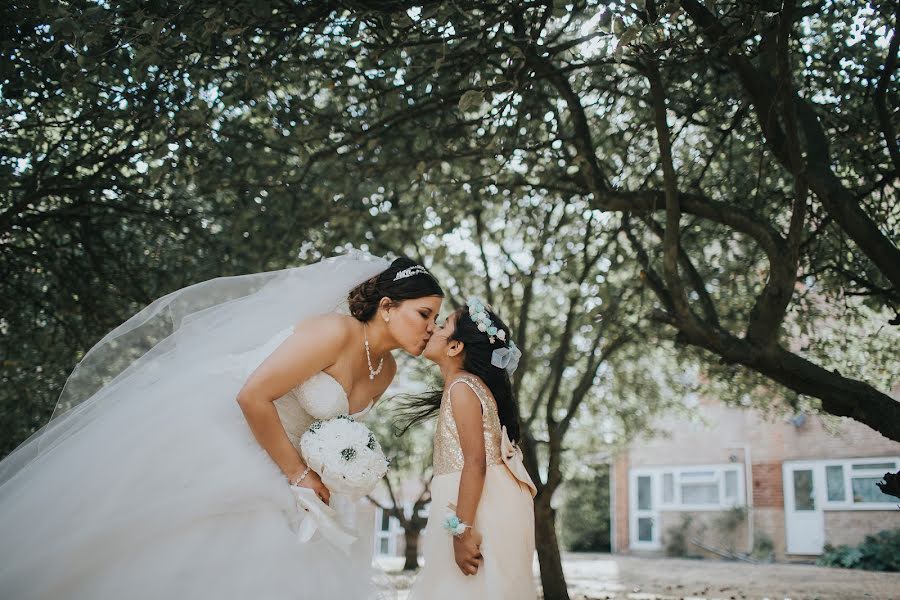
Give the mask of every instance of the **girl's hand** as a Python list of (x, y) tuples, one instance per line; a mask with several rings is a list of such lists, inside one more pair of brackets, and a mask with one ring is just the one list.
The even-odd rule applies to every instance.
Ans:
[(468, 576), (477, 574), (479, 568), (483, 561), (483, 557), (480, 550), (482, 539), (482, 535), (472, 528), (469, 528), (462, 534), (453, 538), (455, 561), (463, 573)]

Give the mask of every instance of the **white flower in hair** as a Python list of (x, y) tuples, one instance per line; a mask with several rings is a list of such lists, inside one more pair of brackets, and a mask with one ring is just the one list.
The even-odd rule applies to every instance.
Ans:
[[(496, 326), (492, 321), (487, 311), (489, 307), (476, 297), (471, 297), (466, 301), (469, 308), (469, 315), (479, 331), (487, 334), (492, 345), (498, 339), (503, 342), (507, 342), (507, 334), (505, 330)], [(510, 375), (515, 371), (522, 353), (511, 339), (506, 346), (494, 349), (491, 358), (491, 364), (496, 367), (505, 369)]]

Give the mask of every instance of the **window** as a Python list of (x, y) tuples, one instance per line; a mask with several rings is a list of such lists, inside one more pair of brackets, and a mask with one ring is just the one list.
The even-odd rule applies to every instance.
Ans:
[(661, 506), (671, 510), (716, 510), (744, 504), (743, 465), (728, 464), (730, 465), (661, 468)]
[(829, 502), (845, 502), (845, 491), (844, 470), (842, 465), (830, 465), (826, 467), (826, 476), (827, 498)]
[(855, 463), (850, 466), (850, 478), (853, 502), (857, 504), (864, 503), (883, 503), (887, 498), (877, 486), (876, 482), (881, 481), (884, 473), (896, 470), (896, 462), (880, 462), (878, 463)]
[(639, 510), (650, 510), (652, 505), (651, 484), (651, 476), (640, 476), (638, 479), (638, 489), (637, 493), (638, 501), (637, 506)]
[(795, 505), (794, 510), (799, 511), (812, 511), (816, 509), (813, 483), (814, 478), (812, 469), (798, 469), (793, 471), (793, 485), (794, 501)]
[(673, 473), (664, 473), (663, 478), (663, 489), (662, 504), (670, 504), (674, 502), (674, 477)]
[(853, 499), (853, 503), (877, 503), (884, 502), (884, 496), (881, 491), (876, 485), (876, 482), (881, 480), (881, 477), (855, 477), (851, 479)]
[(734, 503), (737, 501), (738, 493), (738, 484), (737, 471), (733, 470), (729, 470), (724, 472), (725, 478), (725, 498), (726, 502)]
[(638, 540), (644, 542), (653, 542), (653, 519), (649, 517), (641, 517), (637, 519), (638, 527)]
[(826, 489), (825, 509), (837, 510), (896, 509), (896, 503), (893, 498), (882, 493), (876, 485), (886, 472), (896, 471), (900, 462), (900, 457), (880, 457), (871, 459), (846, 459), (821, 461), (824, 466)]
[(375, 531), (374, 540), (375, 552), (379, 555), (394, 556), (397, 552), (397, 544), (398, 534), (400, 530), (398, 518), (391, 516), (389, 512), (376, 507), (374, 527)]
[(679, 478), (680, 492), (681, 496), (680, 503), (694, 505), (719, 505), (719, 486), (716, 476), (716, 471), (705, 471), (682, 471)]

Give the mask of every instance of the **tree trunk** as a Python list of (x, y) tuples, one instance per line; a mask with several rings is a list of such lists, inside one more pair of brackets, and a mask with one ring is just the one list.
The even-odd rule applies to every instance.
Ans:
[(404, 531), (405, 549), (405, 562), (403, 568), (404, 571), (413, 571), (419, 568), (418, 559), (418, 554), (421, 526), (410, 523)]
[(540, 568), (541, 583), (543, 588), (543, 599), (548, 600), (570, 600), (562, 567), (560, 551), (556, 532), (555, 511), (550, 505), (550, 495), (544, 489), (540, 494), (535, 500), (535, 524), (536, 546)]

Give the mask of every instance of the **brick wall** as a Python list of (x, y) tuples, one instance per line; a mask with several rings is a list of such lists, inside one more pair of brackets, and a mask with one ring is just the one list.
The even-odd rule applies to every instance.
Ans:
[(613, 484), (613, 493), (614, 497), (613, 508), (614, 512), (613, 521), (615, 546), (612, 551), (628, 553), (629, 549), (629, 527), (628, 522), (629, 500), (628, 477), (629, 462), (627, 453), (621, 453), (614, 461), (611, 476)]
[(752, 506), (759, 508), (774, 508), (783, 509), (784, 504), (783, 493), (782, 462), (761, 462), (752, 464)]
[[(674, 530), (685, 530), (687, 537), (687, 550), (689, 556), (697, 556), (723, 558), (720, 554), (706, 548), (710, 548), (722, 551), (743, 553), (748, 551), (748, 522), (746, 518), (732, 531), (724, 530), (721, 523), (726, 514), (724, 511), (662, 511), (660, 515), (660, 537), (664, 550)], [(685, 519), (689, 519), (689, 525), (685, 526)], [(693, 541), (700, 541), (699, 545)]]
[(844, 544), (851, 545), (856, 545), (864, 541), (865, 536), (873, 534), (886, 529), (900, 528), (900, 509), (891, 511), (824, 511), (826, 543), (836, 546)]

